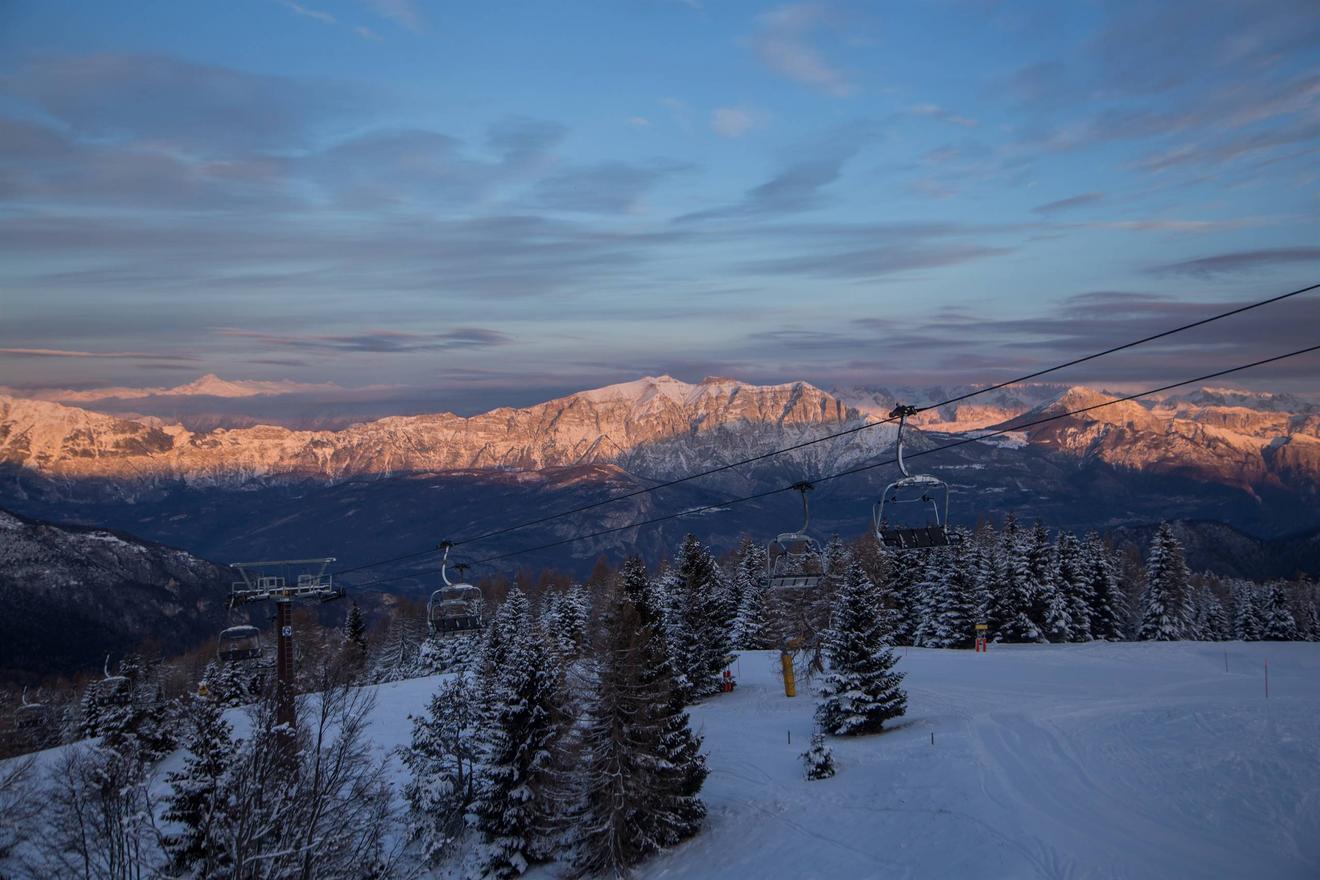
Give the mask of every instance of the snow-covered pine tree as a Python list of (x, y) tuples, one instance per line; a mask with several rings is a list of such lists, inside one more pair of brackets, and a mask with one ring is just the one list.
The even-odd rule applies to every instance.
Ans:
[(1119, 581), (1118, 568), (1109, 550), (1096, 532), (1090, 532), (1086, 537), (1083, 549), (1083, 564), (1090, 587), (1089, 599), (1091, 634), (1097, 640), (1119, 641), (1124, 639), (1128, 613), (1127, 604)]
[(811, 780), (819, 780), (833, 777), (836, 772), (832, 751), (825, 741), (825, 734), (818, 726), (813, 732), (809, 749), (801, 755), (804, 765), (806, 779)]
[(1235, 579), (1229, 584), (1229, 593), (1232, 605), (1232, 633), (1235, 640), (1252, 641), (1261, 640), (1263, 633), (1263, 620), (1258, 610), (1255, 585), (1245, 580)]
[(1266, 641), (1292, 641), (1298, 638), (1296, 621), (1289, 605), (1286, 589), (1282, 583), (1269, 582), (1263, 586), (1265, 621), (1262, 637)]
[(709, 552), (693, 534), (687, 534), (675, 563), (676, 582), (671, 602), (674, 616), (670, 633), (671, 645), (681, 691), (687, 703), (720, 691), (720, 675), (731, 650), (727, 629), (723, 620), (720, 606), (718, 568)]
[(1072, 605), (1067, 595), (1055, 586), (1044, 590), (1048, 598), (1045, 610), (1045, 636), (1048, 641), (1054, 643), (1061, 643), (1074, 641), (1074, 635), (1072, 617)]
[(1071, 616), (1069, 604), (1066, 599), (1060, 596), (1055, 570), (1056, 556), (1048, 531), (1041, 520), (1037, 519), (1025, 541), (1025, 552), (1031, 588), (1031, 599), (1028, 616), (1049, 642), (1065, 642), (1071, 640)]
[(1093, 637), (1091, 616), (1094, 597), (1091, 583), (1086, 570), (1084, 549), (1072, 532), (1065, 530), (1060, 532), (1055, 545), (1055, 577), (1057, 588), (1066, 599), (1070, 618), (1071, 641), (1078, 642), (1090, 641)]
[(486, 696), (494, 686), (500, 671), (508, 663), (508, 657), (518, 633), (530, 619), (530, 603), (525, 594), (516, 586), (511, 588), (486, 627), (475, 661), (476, 685), (482, 703), (486, 706)]
[(837, 597), (830, 628), (826, 634), (825, 651), (830, 668), (823, 681), (815, 718), (825, 731), (836, 735), (855, 735), (879, 732), (885, 721), (905, 714), (906, 694), (901, 685), (904, 674), (893, 670), (898, 658), (892, 648), (892, 619), (882, 606), (880, 593), (870, 581), (861, 565), (854, 562), (849, 568)]
[(574, 867), (576, 874), (622, 876), (649, 854), (696, 833), (706, 812), (698, 794), (707, 770), (699, 751), (700, 739), (691, 731), (668, 656), (667, 640), (660, 624), (657, 600), (663, 598), (646, 577), (644, 565), (635, 557), (625, 564), (618, 599), (606, 615), (596, 680), (588, 721), (583, 732), (582, 803), (577, 813)]
[(1170, 641), (1184, 638), (1190, 626), (1189, 595), (1190, 591), (1190, 575), (1185, 564), (1182, 547), (1168, 522), (1162, 522), (1152, 541), (1147, 561), (1147, 571), (1141, 600), (1142, 610), (1138, 638), (1142, 640)]
[(230, 870), (225, 841), (231, 832), (226, 798), (223, 791), (224, 779), (233, 759), (234, 746), (231, 726), (223, 717), (221, 706), (207, 698), (193, 697), (185, 714), (182, 744), (187, 753), (182, 769), (167, 774), (170, 792), (165, 800), (163, 818), (179, 830), (164, 835), (163, 847), (170, 864), (170, 876), (184, 878), (208, 878), (222, 875)]
[(950, 572), (950, 556), (943, 547), (939, 550), (928, 550), (915, 560), (920, 566), (918, 574), (912, 581), (911, 600), (915, 623), (911, 636), (911, 645), (918, 647), (942, 647), (935, 633), (938, 623), (939, 611), (944, 602), (944, 596)]
[(639, 557), (627, 560), (621, 570), (621, 591), (635, 609), (646, 640), (641, 646), (639, 686), (643, 691), (656, 695), (656, 702), (651, 706), (652, 718), (657, 733), (654, 792), (659, 799), (655, 837), (662, 847), (673, 845), (697, 833), (706, 815), (706, 808), (698, 796), (708, 773), (706, 762), (700, 751), (701, 739), (692, 732), (683, 694), (678, 686), (669, 645), (664, 635), (657, 594)]
[(1306, 626), (1306, 632), (1305, 637), (1310, 641), (1320, 641), (1320, 591), (1315, 584), (1309, 584), (1305, 601), (1305, 606), (1304, 618)]
[(851, 548), (842, 539), (839, 534), (834, 533), (823, 549), (823, 569), (826, 576), (833, 578), (840, 583), (846, 576), (847, 570), (855, 558)]
[(886, 561), (885, 568), (889, 576), (884, 592), (890, 604), (894, 644), (912, 645), (921, 621), (921, 598), (919, 586), (924, 570), (920, 551), (883, 548)]
[(120, 662), (117, 676), (93, 682), (83, 696), (81, 734), (85, 737), (101, 736), (103, 746), (150, 764), (172, 751), (175, 744), (176, 711), (171, 702), (165, 698), (156, 668), (146, 663), (138, 655), (128, 654)]
[(392, 609), (384, 634), (377, 640), (377, 652), (371, 665), (370, 681), (381, 683), (399, 681), (418, 676), (417, 662), (421, 644), (427, 637), (426, 622), (402, 605)]
[(402, 760), (410, 774), (402, 792), (409, 807), (407, 830), (409, 842), (420, 848), (422, 862), (432, 868), (438, 865), (453, 849), (465, 826), (465, 818), (473, 801), (480, 753), (477, 741), (478, 704), (469, 676), (460, 673), (444, 681), (431, 699), (425, 715), (412, 718), (412, 744), (402, 752)]
[(994, 592), (995, 554), (996, 542), (992, 526), (986, 522), (982, 527), (978, 528), (968, 549), (968, 562), (974, 582), (974, 622), (988, 624), (990, 633), (997, 629), (996, 622), (991, 619), (991, 615), (995, 608)]
[(938, 648), (952, 648), (971, 647), (975, 637), (974, 625), (978, 616), (977, 600), (976, 555), (977, 549), (967, 534), (961, 533), (961, 539), (951, 547), (929, 552), (922, 588), (930, 591), (923, 605), (926, 609), (919, 635), (921, 645)]
[(1203, 620), (1201, 637), (1206, 640), (1217, 641), (1228, 640), (1231, 636), (1231, 626), (1226, 609), (1216, 594), (1208, 586), (1203, 588), (1202, 597)]
[(582, 654), (587, 638), (590, 610), (590, 601), (586, 587), (580, 584), (575, 584), (568, 590), (558, 595), (553, 612), (547, 623), (553, 638), (553, 642), (564, 658), (576, 658)]
[(998, 623), (998, 628), (991, 630), (995, 642), (1042, 642), (1046, 638), (1031, 617), (1032, 604), (1037, 593), (1030, 571), (1024, 545), (1014, 519), (1010, 513), (1006, 518), (996, 549), (992, 593), (992, 620)]
[(482, 833), (486, 845), (481, 855), (483, 877), (513, 877), (554, 856), (556, 842), (556, 821), (563, 813), (564, 778), (559, 747), (571, 724), (561, 668), (546, 642), (545, 634), (533, 625), (525, 609), (516, 619), (508, 619), (504, 656), (485, 695), (486, 708), (480, 733), (483, 755), (482, 771), (471, 808), (474, 826)]
[(351, 652), (352, 662), (359, 668), (365, 665), (368, 651), (367, 629), (364, 615), (357, 603), (353, 602), (347, 615), (344, 630), (347, 649)]
[(741, 598), (732, 633), (733, 647), (740, 650), (762, 650), (772, 647), (771, 640), (772, 623), (768, 593), (768, 586), (765, 578), (766, 566), (766, 549), (759, 544), (748, 542), (733, 575), (738, 584), (737, 590)]

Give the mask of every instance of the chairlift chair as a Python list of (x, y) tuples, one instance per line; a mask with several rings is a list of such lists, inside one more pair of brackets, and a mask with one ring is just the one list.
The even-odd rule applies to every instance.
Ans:
[(808, 590), (818, 588), (824, 581), (824, 554), (818, 541), (806, 532), (810, 517), (807, 495), (814, 487), (811, 483), (803, 481), (791, 487), (802, 496), (804, 522), (799, 530), (780, 534), (767, 545), (767, 575), (769, 588), (773, 590)]
[[(440, 546), (444, 551), (441, 567), (442, 587), (431, 594), (427, 607), (428, 630), (432, 636), (460, 635), (480, 630), (483, 624), (484, 597), (480, 588), (465, 582), (451, 583), (447, 576), (447, 561), (452, 542), (445, 541)], [(467, 568), (466, 564), (459, 563), (454, 566), (460, 579)]]
[(50, 717), (49, 707), (42, 703), (30, 703), (27, 699), (27, 688), (24, 688), (21, 697), (21, 704), (15, 711), (14, 723), (16, 728), (23, 731), (29, 731), (44, 727)]
[[(890, 414), (890, 418), (898, 417), (897, 462), (903, 477), (888, 485), (873, 510), (873, 522), (875, 535), (882, 545), (895, 549), (928, 549), (949, 546), (951, 541), (947, 526), (949, 487), (946, 482), (930, 474), (910, 474), (903, 459), (903, 431), (907, 417), (917, 413), (916, 407), (899, 404)], [(925, 520), (919, 523), (916, 516), (909, 514), (909, 510), (919, 511)]]
[(231, 664), (263, 657), (259, 630), (256, 626), (241, 625), (227, 628), (220, 633), (218, 656), (222, 663)]
[(102, 701), (117, 705), (125, 705), (131, 700), (131, 691), (127, 677), (121, 674), (111, 675), (108, 670), (109, 655), (107, 655), (103, 666), (103, 679), (95, 683), (96, 693)]

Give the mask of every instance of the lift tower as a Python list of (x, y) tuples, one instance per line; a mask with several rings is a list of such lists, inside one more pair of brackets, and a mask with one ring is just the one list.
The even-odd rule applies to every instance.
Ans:
[(232, 609), (251, 603), (271, 601), (275, 603), (277, 647), (276, 670), (276, 723), (292, 731), (296, 725), (292, 609), (295, 601), (323, 603), (344, 597), (344, 590), (333, 585), (332, 576), (325, 571), (335, 558), (322, 558), (281, 560), (235, 563), (230, 566), (238, 571), (243, 580), (232, 583), (228, 606)]

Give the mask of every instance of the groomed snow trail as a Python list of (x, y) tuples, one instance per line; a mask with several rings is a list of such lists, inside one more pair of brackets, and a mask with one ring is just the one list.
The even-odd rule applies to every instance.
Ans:
[[(705, 740), (711, 772), (703, 793), (711, 814), (703, 834), (641, 866), (638, 880), (869, 878), (1058, 878), (1062, 880), (1247, 878), (1277, 880), (1320, 878), (1320, 644), (1235, 642), (993, 646), (989, 654), (902, 648), (909, 713), (884, 734), (854, 739), (830, 738), (839, 774), (830, 780), (805, 781), (799, 756), (809, 744), (815, 700), (804, 683), (795, 699), (784, 698), (774, 652), (743, 653), (735, 669), (740, 686), (690, 709)], [(442, 676), (378, 685), (369, 739), (384, 754), (410, 741), (409, 714), (423, 713)], [(154, 788), (163, 795), (165, 774), (183, 761), (177, 752), (156, 769)], [(405, 780), (397, 755), (389, 761), (397, 792)], [(242, 736), (248, 724), (241, 710), (226, 713)], [(537, 880), (560, 876), (552, 865), (528, 874)], [(39, 754), (40, 763), (49, 767), (62, 747)], [(1270, 698), (1264, 696), (1264, 660), (1269, 659)]]
[[(994, 646), (989, 654), (909, 649), (898, 667), (908, 671), (909, 712), (889, 733), (857, 739), (830, 738), (839, 771), (835, 779), (807, 782), (798, 757), (808, 744), (814, 700), (803, 687), (795, 699), (784, 698), (774, 654), (743, 654), (739, 689), (692, 708), (710, 754), (711, 775), (704, 792), (712, 816), (702, 836), (644, 866), (642, 878), (1206, 878), (1320, 878), (1320, 645), (1299, 643), (1130, 643), (1047, 646)], [(1270, 661), (1270, 699), (1264, 697), (1264, 660)]]

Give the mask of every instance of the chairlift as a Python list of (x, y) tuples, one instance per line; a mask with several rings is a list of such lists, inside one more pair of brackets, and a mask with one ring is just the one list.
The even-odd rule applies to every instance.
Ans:
[(810, 517), (807, 493), (814, 489), (813, 483), (802, 481), (791, 488), (801, 494), (804, 519), (801, 529), (780, 534), (767, 545), (767, 575), (769, 588), (773, 590), (806, 590), (818, 588), (824, 581), (825, 564), (823, 551), (818, 541), (807, 533)]
[(103, 666), (103, 679), (94, 684), (98, 698), (103, 702), (119, 705), (125, 705), (130, 701), (131, 693), (128, 678), (121, 674), (110, 675), (108, 668), (109, 655), (107, 655)]
[(42, 703), (30, 703), (27, 699), (27, 688), (25, 687), (22, 692), (20, 705), (15, 711), (14, 723), (16, 728), (23, 731), (29, 731), (44, 727), (49, 719), (49, 707)]
[(881, 544), (892, 549), (928, 549), (949, 546), (951, 541), (947, 526), (949, 487), (946, 482), (930, 474), (910, 474), (903, 459), (903, 431), (907, 417), (916, 414), (917, 408), (900, 404), (891, 411), (890, 418), (898, 417), (897, 462), (903, 477), (888, 485), (873, 510), (874, 533)]
[[(428, 630), (432, 636), (460, 635), (480, 630), (483, 624), (484, 596), (479, 588), (466, 582), (451, 583), (447, 576), (448, 555), (453, 546), (452, 542), (446, 541), (439, 546), (444, 550), (441, 566), (442, 587), (431, 594), (427, 607)], [(466, 564), (459, 563), (454, 566), (460, 579), (467, 568)]]
[(263, 654), (259, 628), (251, 625), (240, 625), (227, 628), (220, 633), (218, 655), (222, 663), (231, 664), (261, 658)]

